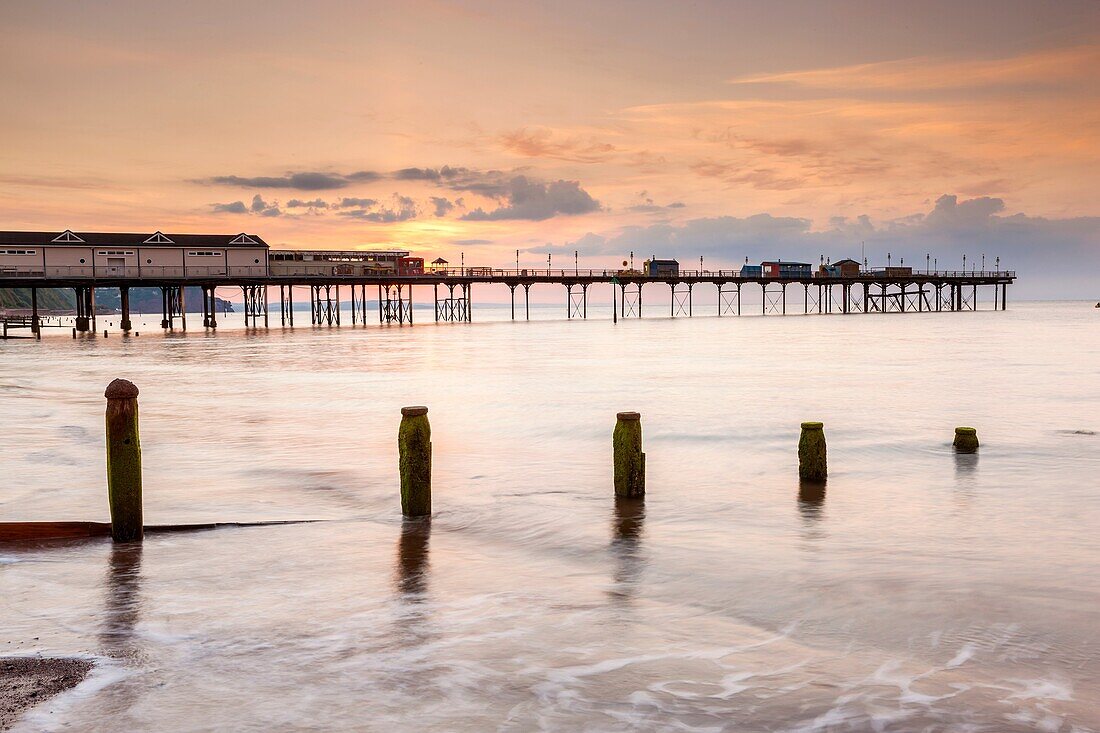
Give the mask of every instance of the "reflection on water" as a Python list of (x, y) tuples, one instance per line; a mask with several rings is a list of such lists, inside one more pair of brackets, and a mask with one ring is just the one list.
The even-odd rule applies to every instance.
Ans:
[(139, 648), (135, 641), (135, 628), (140, 617), (141, 607), (141, 570), (143, 547), (141, 542), (127, 543), (112, 543), (104, 586), (105, 593), (102, 629), (99, 636), (102, 648), (107, 655), (118, 658), (131, 658), (137, 656)]
[(824, 505), (826, 494), (826, 481), (800, 479), (799, 484), (797, 505), (802, 524), (802, 537), (807, 540), (819, 540), (827, 536), (821, 521), (824, 517)]
[(970, 476), (975, 473), (978, 467), (979, 453), (964, 453), (954, 452), (954, 462), (956, 474), (961, 477), (966, 476)]
[(405, 602), (418, 603), (423, 600), (427, 587), (427, 574), (429, 567), (429, 545), (431, 525), (431, 517), (403, 518), (398, 542), (395, 581), (396, 590)]
[(613, 577), (613, 587), (608, 591), (614, 600), (628, 601), (637, 594), (646, 563), (641, 540), (644, 529), (645, 517), (645, 504), (644, 497), (629, 498), (623, 497), (615, 497), (610, 548), (614, 560)]
[[(140, 386), (146, 515), (153, 524), (330, 517), (339, 521), (151, 537), (141, 547), (92, 542), (0, 552), (0, 642), (45, 655), (104, 651), (111, 673), (15, 732), (112, 730), (549, 731), (1084, 731), (1100, 731), (1100, 660), (1093, 652), (1099, 623), (1100, 461), (1095, 438), (1061, 433), (1100, 426), (1100, 392), (1092, 388), (1100, 351), (1094, 313), (1062, 304), (999, 313), (715, 318), (492, 323), (486, 307), (468, 324), (202, 332), (123, 339), (48, 338), (0, 346), (0, 432), (11, 437), (0, 501), (4, 520), (103, 519), (102, 389), (116, 375)], [(396, 494), (398, 408), (409, 403), (431, 406), (436, 519), (401, 521)], [(622, 408), (645, 414), (648, 497), (610, 502), (607, 425)], [(834, 478), (825, 486), (796, 483), (798, 422), (808, 414), (828, 423)], [(949, 454), (943, 425), (982, 425), (983, 456)], [(997, 398), (974, 388), (973, 375), (994, 369)], [(965, 491), (998, 499), (958, 504)]]

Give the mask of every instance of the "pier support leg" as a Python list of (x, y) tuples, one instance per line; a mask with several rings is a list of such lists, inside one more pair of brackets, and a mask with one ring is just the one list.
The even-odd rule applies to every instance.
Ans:
[(427, 416), (428, 408), (423, 406), (403, 407), (401, 411), (402, 417), (398, 435), (400, 481), (402, 514), (407, 517), (427, 516), (431, 514), (431, 431)]
[(137, 387), (127, 380), (116, 379), (106, 388), (105, 395), (107, 401), (105, 422), (106, 426), (107, 475), (112, 537), (115, 542), (128, 542), (143, 540), (142, 489), (141, 456), (138, 423)]
[(40, 322), (38, 306), (37, 288), (31, 287), (31, 304), (32, 308), (31, 327), (32, 332), (36, 337), (40, 337)]
[(97, 324), (95, 298), (95, 286), (87, 288), (88, 301), (88, 314), (91, 320), (91, 329), (94, 334), (98, 331)]
[(613, 434), (614, 488), (616, 496), (628, 498), (645, 496), (645, 455), (642, 451), (642, 437), (640, 419), (640, 414), (636, 412), (618, 412)]
[(529, 291), (532, 283), (524, 283), (523, 285), (525, 292), (525, 304), (525, 320), (530, 321), (529, 312)]
[(802, 422), (801, 427), (801, 434), (798, 448), (799, 466), (799, 475), (802, 480), (822, 481), (827, 478), (827, 451), (822, 422)]
[(123, 333), (128, 332), (132, 329), (132, 325), (130, 316), (129, 291), (129, 287), (119, 287), (120, 293), (121, 317), (120, 326)]
[(1001, 302), (1001, 309), (1002, 311), (1006, 309), (1007, 293), (1007, 284), (1001, 284), (1002, 291)]

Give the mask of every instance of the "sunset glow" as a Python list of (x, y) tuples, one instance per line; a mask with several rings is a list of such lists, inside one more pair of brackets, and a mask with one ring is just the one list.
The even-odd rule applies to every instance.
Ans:
[(770, 9), (738, 3), (704, 3), (683, 11), (663, 5), (563, 3), (554, 12), (534, 6), (416, 2), (397, 5), (293, 4), (146, 4), (8, 3), (3, 9), (4, 116), (0, 211), (10, 229), (256, 231), (277, 247), (402, 246), (428, 254), (499, 263), (577, 249), (590, 264), (613, 261), (630, 249), (736, 262), (746, 255), (848, 256), (860, 242), (921, 257), (932, 247), (945, 258), (986, 249), (1020, 265), (1035, 257), (1039, 235), (1059, 252), (1098, 261), (1096, 189), (1100, 149), (1100, 5), (999, 3), (897, 5), (869, 14), (861, 4), (790, 3)]

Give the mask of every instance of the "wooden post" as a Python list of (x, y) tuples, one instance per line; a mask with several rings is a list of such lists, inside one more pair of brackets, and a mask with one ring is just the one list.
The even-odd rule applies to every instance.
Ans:
[(827, 477), (827, 455), (826, 442), (823, 430), (823, 422), (802, 422), (801, 427), (801, 434), (798, 448), (799, 466), (799, 476), (803, 479), (815, 481), (824, 481)]
[(645, 455), (642, 451), (642, 437), (640, 419), (640, 414), (636, 412), (619, 412), (613, 434), (614, 489), (617, 497), (640, 497), (645, 495)]
[(427, 416), (428, 408), (423, 406), (402, 407), (398, 441), (402, 514), (408, 517), (427, 516), (431, 514), (431, 431)]
[(106, 389), (105, 396), (107, 400), (106, 421), (107, 473), (112, 537), (117, 543), (143, 540), (142, 487), (141, 457), (138, 424), (138, 389), (132, 382), (122, 379), (114, 379)]
[(972, 427), (956, 427), (953, 445), (957, 453), (974, 453), (978, 451), (979, 443), (976, 434), (976, 429)]

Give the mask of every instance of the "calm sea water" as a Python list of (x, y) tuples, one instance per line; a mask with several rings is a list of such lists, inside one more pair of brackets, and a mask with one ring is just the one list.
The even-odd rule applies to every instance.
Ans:
[[(729, 731), (1100, 731), (1100, 312), (1083, 303), (1016, 304), (1006, 312), (888, 315), (558, 321), (564, 309), (535, 309), (539, 323), (509, 323), (506, 309), (475, 305), (475, 324), (200, 331), (161, 336), (151, 320), (139, 338), (71, 339), (66, 335), (0, 344), (0, 431), (4, 435), (0, 519), (106, 519), (101, 393), (112, 377), (128, 377), (140, 386), (147, 519), (151, 523), (323, 518), (322, 523), (151, 536), (138, 548), (95, 541), (0, 549), (0, 653), (93, 656), (100, 663), (85, 684), (36, 708), (16, 730)], [(402, 523), (398, 501), (395, 440), (401, 405), (429, 404), (434, 443), (436, 512), (429, 523)], [(615, 504), (611, 484), (611, 430), (616, 410), (641, 411), (649, 481), (645, 503)], [(824, 493), (800, 489), (795, 461), (800, 420), (825, 421), (831, 474)], [(975, 425), (983, 445), (978, 456), (956, 457), (949, 447), (955, 425)]]

